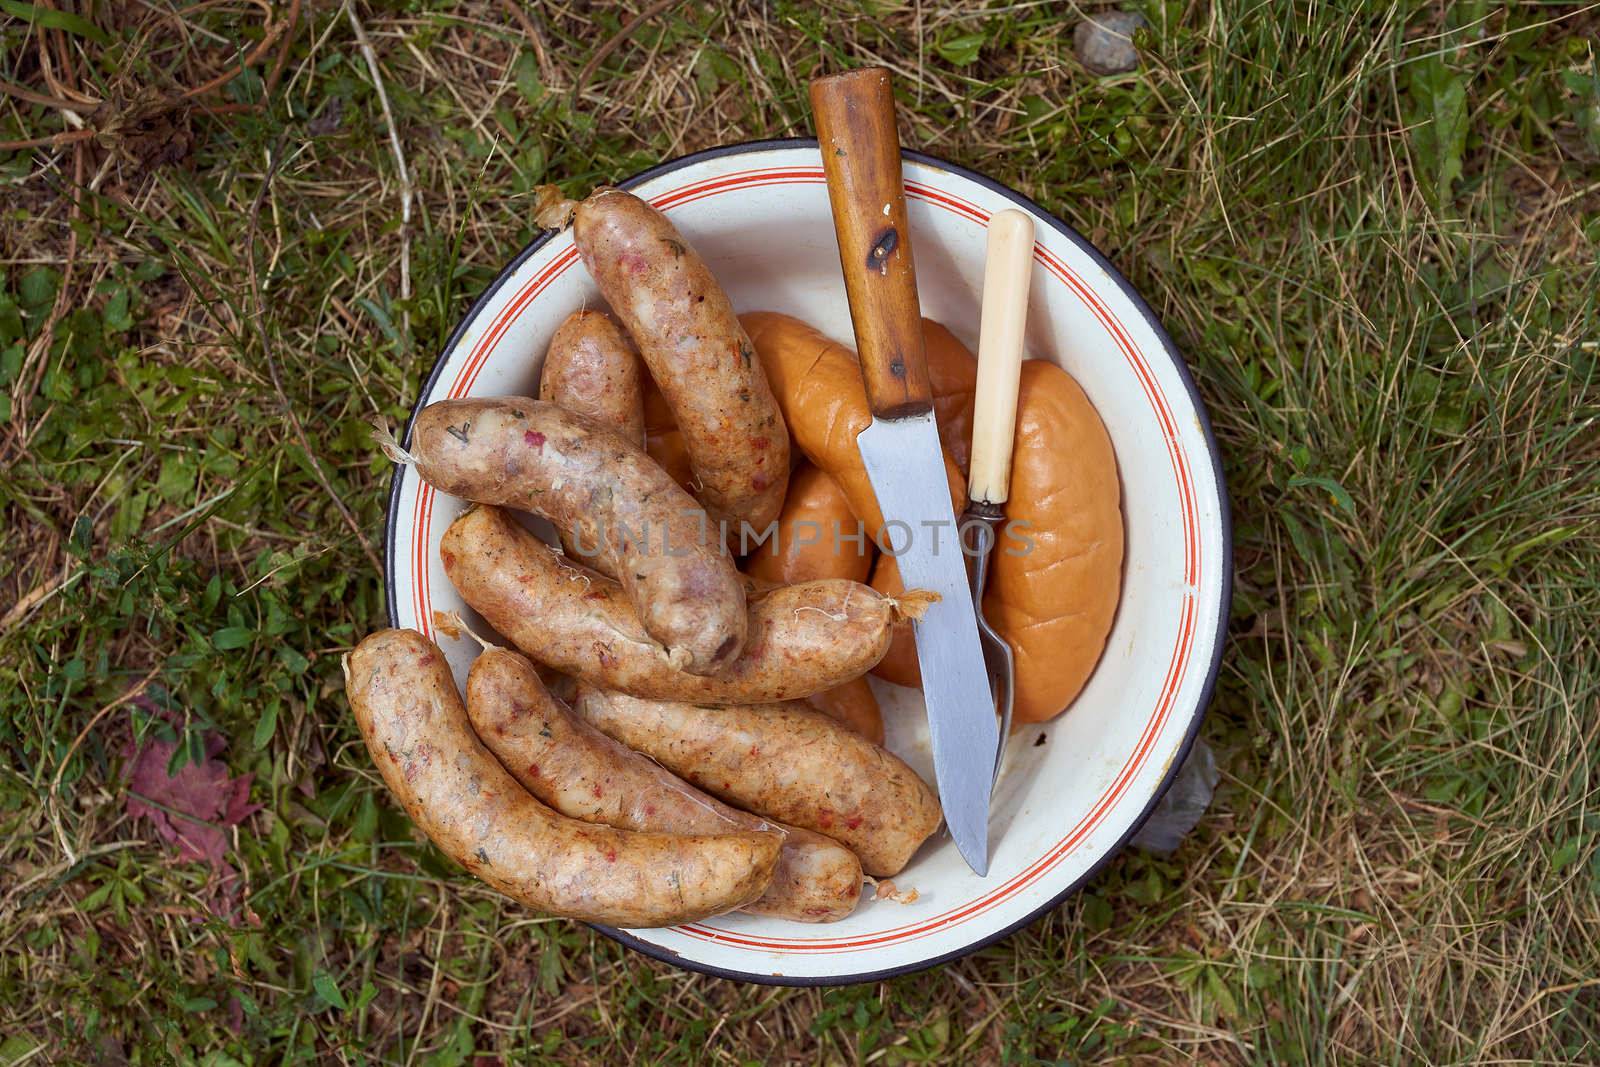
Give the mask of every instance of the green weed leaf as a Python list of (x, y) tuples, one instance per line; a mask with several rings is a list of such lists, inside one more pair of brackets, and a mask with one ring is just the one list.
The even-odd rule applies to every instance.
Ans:
[(952, 37), (940, 42), (936, 47), (938, 54), (948, 62), (957, 66), (964, 66), (975, 62), (988, 39), (986, 35), (981, 33), (970, 33)]
[(348, 1005), (334, 978), (328, 972), (319, 970), (313, 977), (312, 982), (313, 990), (324, 1003), (343, 1012), (348, 1010)]
[[(34, 313), (41, 312), (54, 302), (62, 277), (57, 271), (48, 267), (40, 266), (32, 269), (23, 275), (19, 284), (18, 295), (24, 309)], [(6, 0), (0, 0), (1, 5)]]
[(1551, 868), (1553, 872), (1559, 872), (1574, 862), (1580, 857), (1582, 850), (1582, 840), (1577, 837), (1572, 837), (1553, 850), (1550, 855)]
[(131, 294), (127, 288), (118, 288), (108, 302), (104, 311), (104, 326), (107, 331), (120, 333), (130, 330), (135, 323), (130, 311)]
[(229, 626), (215, 632), (212, 637), (212, 643), (215, 648), (225, 651), (241, 649), (250, 645), (256, 636), (255, 631), (249, 628), (241, 626)]
[(0, 353), (0, 385), (8, 385), (16, 379), (20, 373), (25, 353), (23, 345), (19, 343), (10, 346)]
[[(15, 350), (18, 354), (17, 362), (19, 366), (22, 349), (21, 341), (26, 337), (25, 328), (16, 302), (8, 296), (0, 295), (0, 344), (10, 345), (7, 351)], [(16, 375), (14, 371), (7, 379), (7, 382)]]
[(543, 98), (545, 90), (540, 77), (535, 55), (525, 50), (518, 57), (513, 66), (513, 76), (519, 91), (529, 103), (536, 104)]
[(426, 1067), (458, 1067), (467, 1062), (475, 1050), (475, 1046), (469, 1020), (461, 1019), (456, 1025), (452, 1036), (445, 1046), (427, 1057), (423, 1061)]
[(256, 725), (252, 739), (253, 747), (258, 750), (265, 748), (270, 741), (275, 732), (279, 708), (279, 701), (273, 701), (267, 705)]
[(1355, 517), (1355, 505), (1353, 499), (1340, 483), (1330, 478), (1319, 476), (1294, 475), (1287, 482), (1288, 487), (1313, 486), (1324, 490), (1330, 495), (1337, 506), (1351, 516)]
[(55, 29), (86, 38), (102, 45), (109, 45), (112, 39), (106, 32), (83, 17), (71, 12), (41, 7), (18, 0), (0, 0), (0, 11), (49, 29)]
[(1469, 122), (1466, 97), (1466, 78), (1445, 65), (1442, 57), (1435, 56), (1408, 67), (1408, 91), (1412, 104), (1411, 143), (1418, 169), (1417, 178), (1429, 202), (1437, 208), (1453, 202), (1455, 181), (1461, 176)]
[(157, 491), (168, 502), (174, 504), (182, 504), (186, 502), (193, 490), (198, 472), (190, 455), (183, 453), (172, 453), (163, 459), (157, 481)]
[(7, 1067), (12, 1064), (17, 1064), (32, 1058), (42, 1043), (28, 1034), (13, 1034), (0, 1043), (0, 1065)]

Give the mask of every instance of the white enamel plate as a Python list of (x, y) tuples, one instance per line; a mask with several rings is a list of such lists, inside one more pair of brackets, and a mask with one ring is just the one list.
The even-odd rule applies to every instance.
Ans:
[[(993, 801), (990, 875), (975, 877), (943, 832), (928, 842), (894, 883), (918, 894), (910, 904), (868, 899), (845, 921), (817, 926), (740, 914), (668, 929), (604, 932), (641, 951), (688, 968), (758, 982), (809, 984), (861, 981), (914, 971), (968, 953), (1011, 932), (1060, 902), (1131, 836), (1177, 770), (1198, 727), (1217, 672), (1232, 573), (1227, 508), (1215, 444), (1189, 373), (1148, 306), (1086, 241), (1026, 198), (969, 171), (908, 152), (905, 175), (922, 309), (976, 349), (987, 220), (992, 212), (1017, 206), (1035, 216), (1037, 230), (1027, 334), (1029, 356), (1058, 362), (1081, 383), (1108, 427), (1118, 458), (1127, 533), (1121, 605), (1103, 659), (1067, 715), (1016, 732)], [(740, 311), (775, 310), (798, 316), (849, 345), (852, 335), (818, 149), (810, 140), (731, 146), (675, 160), (623, 184), (665, 211), (708, 262)], [(419, 406), (453, 396), (535, 395), (544, 350), (557, 325), (573, 310), (602, 303), (566, 232), (536, 241), (505, 269), (460, 325), (423, 389)], [(474, 619), (445, 577), (436, 551), (443, 531), (464, 505), (427, 487), (409, 466), (396, 472), (387, 533), (389, 613), (394, 626), (416, 628), (439, 641), (462, 683), (477, 647), (469, 639), (451, 640), (434, 631), (432, 612), (457, 610)], [(885, 707), (889, 747), (933, 781), (920, 694), (874, 682)]]

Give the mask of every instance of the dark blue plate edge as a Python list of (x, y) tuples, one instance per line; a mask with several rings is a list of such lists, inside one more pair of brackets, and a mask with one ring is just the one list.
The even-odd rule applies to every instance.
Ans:
[[(1122, 290), (1156, 334), (1189, 395), (1198, 416), (1217, 485), (1223, 554), (1217, 638), (1201, 694), (1182, 744), (1163, 779), (1127, 832), (1077, 879), (1049, 901), (1007, 927), (944, 955), (884, 970), (842, 975), (812, 976), (756, 975), (690, 960), (620, 929), (599, 924), (588, 924), (606, 936), (651, 958), (702, 974), (754, 984), (797, 987), (834, 986), (881, 981), (918, 973), (972, 954), (1004, 939), (1054, 909), (1089, 882), (1138, 832), (1175, 780), (1198, 736), (1218, 678), (1231, 607), (1233, 568), (1231, 508), (1219, 451), (1207, 410), (1186, 364), (1152, 308), (1108, 259), (1070, 226), (1022, 194), (975, 171), (920, 152), (904, 150), (905, 158), (962, 176), (1006, 198), (1045, 221), (1092, 258)], [(535, 238), (501, 272), (477, 300), (453, 332), (423, 385), (401, 440), (409, 445), (412, 425), (444, 367), (445, 358), (496, 292), (534, 252), (556, 235), (552, 231)], [(814, 137), (750, 141), (720, 146), (666, 161), (618, 183), (621, 188), (630, 188), (660, 175), (706, 160), (722, 156), (818, 146)], [(387, 512), (385, 594), (390, 626), (399, 626), (394, 579), (395, 526), (405, 466), (396, 465)]]

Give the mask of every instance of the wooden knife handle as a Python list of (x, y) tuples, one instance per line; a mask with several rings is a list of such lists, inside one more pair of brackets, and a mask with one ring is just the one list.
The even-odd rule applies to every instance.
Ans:
[(870, 406), (875, 416), (887, 418), (905, 417), (931, 409), (931, 388), (927, 372), (890, 77), (885, 68), (864, 68), (812, 80), (810, 92), (856, 341)]

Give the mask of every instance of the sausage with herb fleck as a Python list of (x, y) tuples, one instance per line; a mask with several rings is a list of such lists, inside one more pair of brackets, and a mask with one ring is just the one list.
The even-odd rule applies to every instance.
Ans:
[(617, 322), (602, 311), (582, 308), (568, 316), (557, 329), (548, 346), (540, 374), (540, 398), (586, 417), (641, 448), (644, 440), (644, 372), (635, 347)]
[(789, 469), (789, 436), (766, 376), (728, 298), (707, 266), (665, 215), (632, 193), (603, 187), (578, 204), (572, 214), (574, 240), (580, 256), (611, 307), (628, 330), (675, 417), (696, 478), (697, 496), (715, 519), (726, 520), (736, 532), (741, 521), (761, 530), (776, 517), (784, 498)]
[(867, 873), (882, 878), (897, 874), (943, 819), (936, 793), (902, 760), (824, 715), (795, 702), (719, 707), (637, 698), (580, 684), (574, 709), (596, 727), (627, 746), (648, 755), (703, 790), (756, 813), (830, 836), (855, 852)]
[(490, 649), (474, 660), (467, 684), (467, 712), (479, 737), (528, 792), (564, 815), (625, 830), (704, 834), (779, 830), (785, 838), (768, 891), (744, 911), (807, 922), (837, 921), (853, 912), (863, 884), (861, 864), (847, 848), (817, 833), (773, 823), (730, 807), (695, 788), (661, 766), (609, 737), (570, 710), (544, 688), (532, 663), (512, 650)]
[(416, 631), (387, 629), (367, 637), (344, 661), (346, 689), (359, 728), (380, 774), (411, 818), (441, 850), (495, 889), (537, 910), (587, 921), (627, 927), (665, 926), (702, 919), (747, 905), (764, 893), (779, 858), (780, 835), (746, 831), (714, 835), (638, 833), (591, 825), (556, 814), (525, 791), (474, 735), (445, 657), (433, 643)]
[[(614, 319), (599, 310), (581, 309), (568, 316), (557, 329), (548, 346), (540, 374), (540, 398), (585, 417), (630, 442), (644, 448), (643, 368), (632, 342)], [(575, 538), (565, 531), (557, 531), (565, 550), (610, 577), (617, 577), (595, 551), (581, 552)]]
[[(745, 574), (768, 581), (794, 583), (827, 578), (844, 578), (866, 582), (875, 552), (837, 482), (828, 473), (805, 462), (791, 475), (790, 486), (774, 537), (751, 554), (744, 563)], [(885, 734), (880, 707), (866, 678), (857, 678), (808, 698), (814, 707), (856, 730), (871, 741), (882, 744)]]
[(717, 677), (697, 676), (678, 669), (646, 631), (617, 583), (567, 560), (498, 509), (479, 507), (460, 515), (444, 533), (439, 552), (447, 575), (468, 605), (530, 658), (580, 679), (638, 695), (713, 703), (740, 703), (801, 698), (861, 675), (881, 658), (896, 620), (916, 614), (926, 595), (886, 598), (860, 583), (842, 580), (812, 582), (751, 593), (748, 636), (743, 653)]
[(702, 509), (641, 448), (554, 404), (528, 398), (446, 400), (426, 406), (416, 418), (410, 451), (423, 478), (440, 490), (474, 502), (515, 507), (541, 515), (574, 538), (581, 552), (598, 551), (598, 561), (617, 574), (646, 631), (666, 647), (673, 663), (694, 674), (717, 674), (738, 656), (746, 636), (746, 602), (738, 574)]

